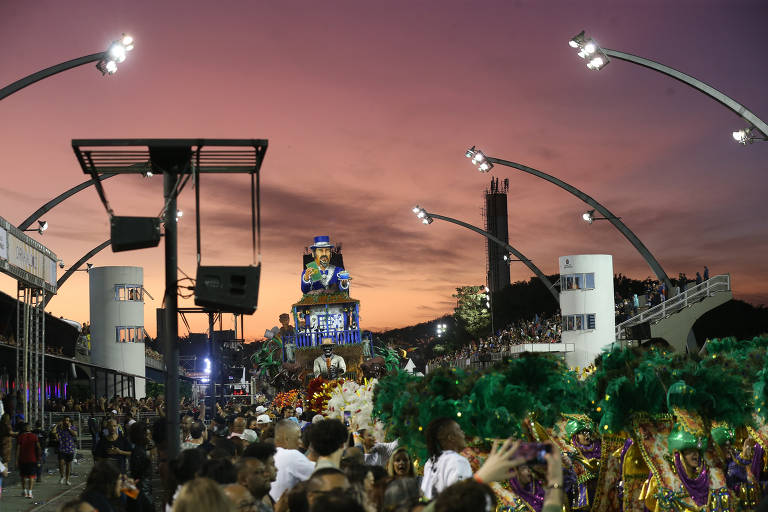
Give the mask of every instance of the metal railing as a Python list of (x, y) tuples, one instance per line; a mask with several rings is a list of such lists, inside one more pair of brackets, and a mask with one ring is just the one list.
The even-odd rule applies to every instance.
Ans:
[(299, 332), (295, 336), (286, 336), (285, 342), (293, 341), (297, 348), (309, 347), (319, 345), (324, 338), (329, 338), (333, 340), (335, 344), (340, 345), (361, 343), (360, 329), (348, 329), (346, 330), (317, 331)]
[[(55, 423), (56, 425), (66, 417), (70, 417), (72, 425), (77, 430), (77, 449), (80, 450), (93, 448), (93, 440), (89, 432), (88, 425), (88, 421), (91, 415), (89, 413), (69, 412), (46, 412), (46, 427), (49, 431)], [(158, 418), (158, 414), (153, 412), (139, 412), (136, 420), (151, 423), (154, 419)], [(100, 412), (93, 415), (99, 427), (107, 414)], [(124, 424), (125, 418), (124, 414), (113, 415), (120, 425)]]
[(627, 328), (631, 326), (647, 322), (654, 322), (665, 318), (680, 311), (689, 306), (699, 302), (716, 293), (731, 291), (730, 274), (714, 276), (708, 280), (696, 285), (673, 297), (617, 325), (616, 326), (616, 339), (625, 339), (624, 334)]

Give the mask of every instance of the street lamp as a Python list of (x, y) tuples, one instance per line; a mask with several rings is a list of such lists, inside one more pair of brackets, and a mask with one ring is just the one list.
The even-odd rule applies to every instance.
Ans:
[(39, 220), (38, 221), (38, 228), (29, 229), (25, 229), (22, 231), (31, 232), (37, 232), (41, 235), (48, 229), (48, 225), (47, 221)]
[[(594, 40), (585, 36), (585, 31), (581, 31), (569, 41), (569, 45), (578, 51), (579, 56), (587, 61), (587, 67), (592, 70), (601, 70), (609, 61), (609, 56), (621, 60), (627, 61), (662, 73), (688, 85), (709, 96), (723, 105), (749, 123), (748, 129), (733, 132), (733, 138), (739, 143), (746, 145), (757, 140), (768, 141), (768, 125), (747, 108), (715, 88), (691, 76), (658, 62), (623, 52), (600, 47)], [(752, 134), (753, 129), (756, 133)]]
[(569, 45), (578, 51), (578, 56), (587, 61), (587, 68), (598, 71), (607, 65), (610, 61), (605, 51), (593, 40), (585, 37), (585, 31), (582, 31), (569, 41)]
[(663, 269), (656, 259), (639, 239), (618, 217), (614, 215), (605, 207), (590, 196), (569, 184), (553, 176), (533, 168), (514, 162), (487, 156), (473, 146), (464, 155), (482, 153), (484, 161), (491, 165), (498, 164), (516, 169), (543, 179), (559, 187), (575, 196), (599, 212), (617, 228), (637, 250), (653, 270), (659, 281), (664, 283), (667, 290), (673, 290), (671, 282)]
[(422, 208), (417, 205), (411, 210), (416, 214), (417, 218), (421, 219), (423, 224), (427, 225), (432, 223), (433, 221), (432, 217)]
[(476, 166), (479, 172), (485, 173), (490, 171), (493, 167), (493, 163), (489, 162), (486, 158), (482, 151), (478, 150), (473, 146), (467, 150), (465, 154), (466, 157), (471, 159), (472, 164)]
[(96, 65), (97, 69), (104, 75), (113, 75), (117, 70), (117, 64), (125, 61), (128, 52), (134, 49), (134, 39), (129, 35), (123, 34), (121, 39), (112, 42), (110, 46)]
[(97, 62), (96, 67), (103, 75), (114, 74), (118, 68), (118, 64), (124, 62), (129, 51), (133, 50), (135, 42), (131, 36), (123, 34), (120, 39), (113, 41), (107, 50), (60, 63), (27, 76), (0, 89), (0, 100), (36, 82), (56, 74), (88, 63)]
[(591, 224), (597, 220), (606, 220), (619, 219), (622, 217), (595, 217), (594, 214), (595, 210), (593, 209), (588, 211), (587, 211), (582, 214), (582, 219), (589, 224)]
[(444, 334), (447, 328), (448, 327), (444, 324), (437, 324), (436, 328), (437, 336), (440, 337)]
[(550, 292), (553, 296), (555, 300), (559, 305), (559, 293), (554, 290), (554, 286), (540, 269), (515, 248), (490, 233), (470, 224), (450, 217), (428, 212), (423, 208), (417, 205), (412, 210), (424, 224), (431, 224), (434, 219), (443, 220), (469, 229), (483, 236), (502, 247), (510, 253), (514, 255), (528, 267), (534, 273)]

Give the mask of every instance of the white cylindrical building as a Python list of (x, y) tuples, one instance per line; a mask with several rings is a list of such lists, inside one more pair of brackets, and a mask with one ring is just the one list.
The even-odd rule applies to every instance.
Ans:
[[(143, 281), (143, 268), (122, 266), (92, 267), (89, 272), (90, 302), (91, 362), (98, 366), (144, 377), (145, 372), (144, 321)], [(130, 387), (135, 389), (135, 397), (140, 398), (145, 396), (145, 378), (136, 378), (132, 386), (118, 384), (116, 389), (113, 379), (96, 379), (97, 393), (111, 397), (116, 394), (128, 395)]]
[(575, 352), (566, 353), (566, 361), (570, 368), (588, 366), (603, 349), (615, 341), (615, 314), (612, 255), (573, 255), (559, 257), (559, 269), (561, 282), (560, 305), (562, 320), (562, 343), (574, 343)]

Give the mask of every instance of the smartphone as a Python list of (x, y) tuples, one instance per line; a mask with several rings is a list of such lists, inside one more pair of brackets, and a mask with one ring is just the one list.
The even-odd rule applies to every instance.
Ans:
[(526, 460), (526, 463), (533, 464), (546, 464), (545, 454), (551, 453), (551, 446), (547, 444), (528, 442), (522, 442), (514, 454), (514, 457), (520, 457)]
[(344, 411), (343, 416), (344, 414), (344, 422), (347, 427), (350, 427), (350, 425), (351, 411)]

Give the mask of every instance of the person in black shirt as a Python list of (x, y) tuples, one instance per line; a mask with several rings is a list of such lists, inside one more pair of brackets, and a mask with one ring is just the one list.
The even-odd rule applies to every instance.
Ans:
[(122, 433), (118, 431), (116, 420), (112, 419), (107, 422), (107, 435), (101, 438), (98, 443), (95, 452), (95, 459), (101, 461), (109, 460), (115, 463), (121, 472), (125, 472), (126, 466), (126, 457), (131, 454), (129, 445)]
[(100, 512), (115, 512), (118, 508), (115, 506), (119, 503), (118, 494), (118, 482), (120, 475), (118, 468), (110, 461), (98, 461), (93, 467), (87, 479), (85, 489), (79, 498), (87, 502)]
[(146, 450), (147, 438), (147, 425), (143, 422), (136, 422), (131, 425), (128, 432), (130, 441), (133, 445), (129, 459), (129, 475), (134, 481), (139, 490), (139, 494), (137, 500), (128, 500), (128, 508), (129, 512), (148, 512), (153, 510), (152, 493), (152, 464)]

